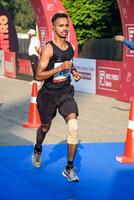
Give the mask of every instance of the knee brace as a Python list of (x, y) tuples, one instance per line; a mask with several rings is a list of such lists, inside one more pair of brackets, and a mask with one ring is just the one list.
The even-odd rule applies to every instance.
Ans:
[(69, 144), (77, 144), (78, 142), (78, 124), (77, 119), (70, 119), (68, 122), (68, 128), (69, 132), (67, 140), (68, 145)]

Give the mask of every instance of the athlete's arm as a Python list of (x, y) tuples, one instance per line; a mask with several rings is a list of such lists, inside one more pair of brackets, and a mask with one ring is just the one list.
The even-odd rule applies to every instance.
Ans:
[[(80, 80), (81, 79), (81, 75), (80, 74), (74, 66), (72, 63), (71, 71), (71, 75), (72, 73), (73, 77), (76, 82)], [(75, 53), (75, 48), (73, 44), (72, 47)]]
[(74, 68), (71, 72), (75, 81), (79, 81), (81, 78), (81, 76), (79, 72), (76, 72), (78, 71)]
[(42, 81), (40, 80), (45, 80), (47, 79), (56, 73), (61, 71), (65, 69), (70, 69), (72, 64), (72, 62), (68, 61), (66, 61), (59, 66), (50, 70), (46, 71), (45, 70), (47, 69), (49, 62), (53, 55), (53, 50), (52, 46), (48, 43), (43, 50), (42, 53), (40, 60), (37, 67), (36, 79)]

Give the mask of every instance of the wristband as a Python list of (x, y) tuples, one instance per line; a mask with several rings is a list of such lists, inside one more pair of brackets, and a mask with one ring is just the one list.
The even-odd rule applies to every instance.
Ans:
[(73, 73), (73, 71), (77, 72), (77, 69), (73, 67), (71, 69), (71, 73)]

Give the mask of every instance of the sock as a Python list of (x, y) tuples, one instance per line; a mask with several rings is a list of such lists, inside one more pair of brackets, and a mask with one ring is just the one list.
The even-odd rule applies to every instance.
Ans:
[(34, 152), (41, 153), (42, 151), (42, 145), (39, 149), (36, 144), (34, 147)]
[(73, 161), (69, 161), (69, 159), (66, 166), (66, 170), (67, 169), (73, 168)]

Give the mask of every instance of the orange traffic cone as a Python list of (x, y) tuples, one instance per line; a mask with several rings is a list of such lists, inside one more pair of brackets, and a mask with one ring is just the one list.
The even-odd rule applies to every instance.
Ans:
[(32, 89), (31, 100), (30, 104), (29, 115), (28, 122), (23, 123), (22, 126), (26, 128), (37, 128), (39, 127), (41, 122), (40, 121), (40, 117), (37, 109), (37, 105), (36, 100), (38, 91), (37, 90), (37, 84), (35, 81), (32, 85)]
[(118, 156), (117, 155), (116, 160), (122, 163), (129, 163), (133, 164), (134, 162), (134, 98), (131, 102), (130, 107), (129, 119), (127, 131), (126, 140), (125, 145), (124, 156)]

